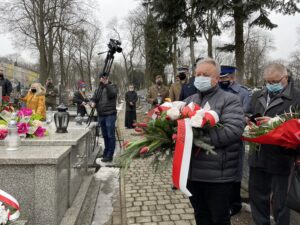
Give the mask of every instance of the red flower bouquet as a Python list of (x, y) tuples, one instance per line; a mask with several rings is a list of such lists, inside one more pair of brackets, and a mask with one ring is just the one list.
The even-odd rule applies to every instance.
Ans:
[(246, 141), (261, 144), (267, 144), (276, 145), (292, 149), (296, 149), (300, 144), (300, 124), (299, 113), (290, 113), (286, 114), (272, 118), (267, 124), (262, 124), (258, 126), (253, 124), (252, 126), (247, 126), (243, 135), (242, 139)]
[(190, 161), (192, 146), (194, 144), (203, 150), (214, 154), (213, 147), (201, 141), (201, 137), (196, 137), (193, 133), (193, 128), (204, 128), (207, 126), (214, 126), (218, 123), (219, 118), (216, 112), (211, 110), (209, 104), (203, 108), (193, 103), (187, 105), (183, 102), (167, 102), (149, 112), (148, 115), (151, 118), (148, 123), (137, 123), (135, 130), (141, 134), (141, 139), (133, 142), (126, 142), (124, 145), (124, 152), (118, 157), (117, 162), (122, 167), (128, 168), (134, 158), (144, 158), (153, 157), (152, 166), (153, 164), (155, 170), (162, 170), (168, 167), (173, 160), (173, 181), (174, 185), (187, 195), (190, 196), (189, 192), (186, 188), (187, 175)]

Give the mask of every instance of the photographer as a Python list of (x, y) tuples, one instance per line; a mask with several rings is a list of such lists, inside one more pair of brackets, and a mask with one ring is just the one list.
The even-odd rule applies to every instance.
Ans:
[(99, 87), (95, 92), (91, 100), (92, 102), (91, 106), (96, 108), (98, 115), (98, 121), (101, 128), (102, 133), (104, 140), (105, 147), (104, 149), (102, 162), (112, 162), (115, 149), (115, 141), (116, 143), (115, 134), (115, 125), (117, 113), (116, 105), (118, 93), (117, 86), (113, 84), (109, 81), (108, 73), (102, 73), (99, 78), (99, 83), (100, 81)]

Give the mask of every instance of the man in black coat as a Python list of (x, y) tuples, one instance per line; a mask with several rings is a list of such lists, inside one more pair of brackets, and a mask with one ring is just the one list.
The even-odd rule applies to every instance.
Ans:
[[(115, 144), (116, 140), (115, 135), (115, 124), (117, 117), (117, 110), (116, 108), (118, 92), (117, 86), (109, 81), (109, 77), (105, 73), (100, 75), (100, 83), (99, 87), (95, 92), (92, 98), (92, 107), (96, 107), (98, 116), (98, 121), (101, 128), (102, 134), (103, 135), (105, 148), (104, 149), (102, 162), (111, 162), (113, 159), (115, 148)], [(96, 93), (99, 91), (100, 95), (96, 97)]]
[[(288, 189), (288, 181), (292, 165), (295, 158), (295, 150), (288, 149), (283, 147), (272, 145), (259, 145), (260, 148), (250, 151), (249, 162), (250, 167), (249, 188), (249, 196), (253, 219), (256, 225), (270, 225), (270, 201), (272, 204), (274, 218), (277, 225), (289, 225), (289, 210), (285, 205), (286, 196)], [(300, 106), (300, 91), (293, 86), (293, 82), (289, 79), (287, 71), (284, 65), (278, 63), (274, 63), (267, 66), (264, 71), (264, 78), (266, 82), (266, 87), (259, 91), (253, 94), (252, 100), (250, 104), (250, 113), (254, 115), (262, 115), (255, 120), (261, 123), (267, 123), (271, 118), (282, 114)]]
[(12, 91), (12, 85), (10, 81), (8, 79), (4, 78), (4, 73), (3, 69), (0, 69), (0, 85), (2, 88), (2, 96), (10, 96), (10, 95)]
[(131, 129), (129, 128), (133, 128), (133, 124), (136, 120), (136, 103), (138, 99), (137, 93), (135, 92), (134, 87), (133, 85), (129, 85), (129, 90), (125, 95), (126, 108), (125, 119), (125, 127)]

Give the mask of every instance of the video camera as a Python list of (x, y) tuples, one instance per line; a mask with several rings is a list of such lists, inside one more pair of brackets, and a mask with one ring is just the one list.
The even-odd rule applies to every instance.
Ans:
[(110, 39), (110, 41), (108, 45), (109, 51), (111, 51), (113, 55), (115, 52), (121, 53), (119, 52), (122, 52), (122, 48), (120, 47), (121, 43), (119, 40), (114, 39)]

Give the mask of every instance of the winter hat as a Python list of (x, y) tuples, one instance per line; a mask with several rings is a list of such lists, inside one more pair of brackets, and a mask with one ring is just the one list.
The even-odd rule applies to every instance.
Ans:
[(86, 86), (85, 82), (83, 81), (78, 81), (78, 88), (82, 88)]

